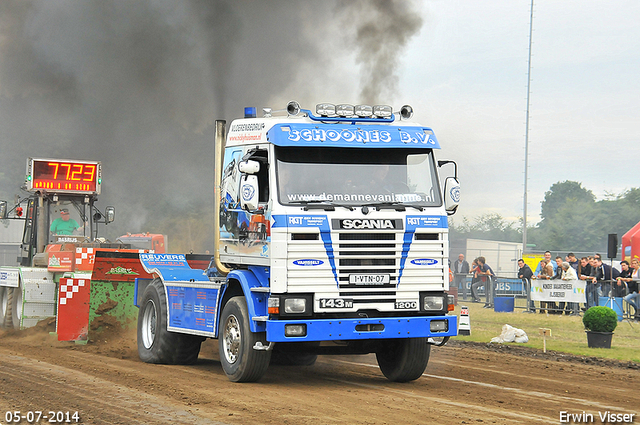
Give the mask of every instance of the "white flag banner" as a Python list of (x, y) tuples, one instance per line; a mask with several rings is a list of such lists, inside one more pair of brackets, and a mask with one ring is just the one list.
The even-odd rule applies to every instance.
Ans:
[(544, 301), (551, 302), (555, 301), (564, 302), (585, 303), (585, 281), (581, 280), (556, 280), (534, 279), (531, 282), (531, 300), (536, 301)]

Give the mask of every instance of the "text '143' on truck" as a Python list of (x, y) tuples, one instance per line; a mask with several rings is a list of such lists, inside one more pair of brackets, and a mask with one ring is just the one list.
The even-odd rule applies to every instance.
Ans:
[[(102, 167), (100, 162), (89, 161), (28, 158), (25, 183), (22, 188), (28, 195), (22, 199), (18, 198), (11, 208), (6, 201), (0, 201), (0, 226), (22, 224), (22, 237), (16, 261), (0, 266), (0, 326), (22, 329), (34, 326), (39, 320), (55, 317), (58, 339), (69, 341), (87, 341), (90, 323), (107, 311), (118, 312), (124, 317), (127, 310), (136, 310), (132, 305), (133, 282), (129, 286), (128, 292), (132, 295), (127, 297), (125, 285), (119, 289), (111, 283), (92, 280), (98, 252), (128, 252), (133, 263), (139, 266), (138, 253), (142, 250), (132, 249), (121, 243), (111, 243), (98, 236), (98, 225), (113, 222), (116, 209), (108, 206), (103, 214), (95, 205), (102, 188)], [(124, 273), (128, 270), (121, 267), (117, 269)], [(112, 269), (106, 269), (109, 276)]]
[[(260, 380), (270, 363), (311, 365), (319, 354), (375, 354), (382, 373), (393, 382), (419, 379), (428, 364), (431, 345), (441, 345), (457, 333), (457, 317), (448, 313), (453, 310), (453, 298), (448, 295), (448, 215), (455, 212), (460, 198), (455, 162), (435, 160), (439, 144), (432, 129), (411, 122), (412, 110), (407, 105), (396, 113), (388, 106), (317, 105), (315, 114), (291, 101), (283, 111), (264, 110), (264, 116), (257, 119), (255, 108), (246, 108), (244, 118), (232, 122), (227, 133), (225, 121), (216, 121), (215, 150), (215, 242), (213, 263), (208, 270), (191, 269), (183, 255), (139, 254), (143, 267), (154, 279), (137, 279), (135, 296), (138, 314), (138, 349), (141, 360), (152, 363), (194, 363), (204, 338), (218, 338), (221, 365), (230, 380), (238, 382)], [(452, 163), (455, 175), (441, 180), (441, 166)]]

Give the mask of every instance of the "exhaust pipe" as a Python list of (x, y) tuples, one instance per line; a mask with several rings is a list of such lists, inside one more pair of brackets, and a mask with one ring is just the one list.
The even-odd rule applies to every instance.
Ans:
[(221, 183), (223, 168), (223, 164), (224, 150), (226, 142), (226, 120), (216, 120), (215, 123), (214, 155), (215, 153), (214, 166), (214, 170), (215, 174), (214, 179), (214, 260), (216, 269), (221, 275), (226, 276), (231, 270), (220, 261), (220, 211), (221, 189)]

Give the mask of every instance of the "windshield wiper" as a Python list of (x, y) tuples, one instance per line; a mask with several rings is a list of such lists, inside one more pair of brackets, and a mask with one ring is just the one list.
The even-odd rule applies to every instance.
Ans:
[(389, 209), (393, 209), (397, 211), (405, 211), (405, 205), (400, 202), (395, 201), (397, 202), (384, 202), (371, 204), (367, 204), (367, 206), (374, 207), (378, 210)]
[(353, 211), (355, 208), (353, 206), (341, 204), (332, 203), (330, 204), (336, 207), (340, 207), (350, 210), (348, 211)]
[(290, 201), (289, 204), (296, 204), (303, 205), (305, 211), (312, 209), (323, 209), (326, 211), (335, 211), (335, 205), (330, 204), (328, 200), (301, 200), (299, 201)]
[(389, 209), (394, 209), (397, 211), (405, 211), (407, 207), (413, 208), (419, 211), (423, 212), (423, 207), (407, 204), (397, 201), (393, 202), (386, 202), (370, 204), (366, 204), (365, 206), (374, 207), (378, 210)]
[(299, 201), (291, 201), (290, 204), (301, 204), (305, 206), (305, 210), (308, 209), (323, 209), (330, 211), (335, 211), (335, 207), (339, 207), (347, 209), (352, 212), (355, 209), (354, 206), (334, 203), (327, 200), (309, 200), (307, 201), (301, 200)]

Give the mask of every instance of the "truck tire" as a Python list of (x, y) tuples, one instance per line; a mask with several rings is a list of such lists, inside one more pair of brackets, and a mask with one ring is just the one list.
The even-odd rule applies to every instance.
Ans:
[(256, 333), (250, 331), (249, 315), (245, 297), (240, 295), (229, 299), (223, 309), (220, 321), (219, 342), (219, 349), (220, 361), (227, 377), (233, 382), (251, 382), (258, 381), (265, 373), (269, 365), (272, 351), (260, 350), (254, 350), (254, 345), (259, 341), (266, 346), (266, 332)]
[(383, 348), (376, 352), (376, 356), (378, 364), (383, 374), (390, 380), (396, 382), (408, 382), (419, 378), (424, 372), (427, 366), (429, 359), (431, 346), (427, 342), (427, 338), (409, 338), (407, 339), (396, 339), (388, 340), (383, 343)]
[(137, 329), (137, 342), (139, 357), (143, 362), (161, 364), (192, 364), (196, 362), (199, 354), (203, 337), (167, 331), (167, 302), (163, 282), (159, 279), (154, 279), (144, 291), (140, 305)]

